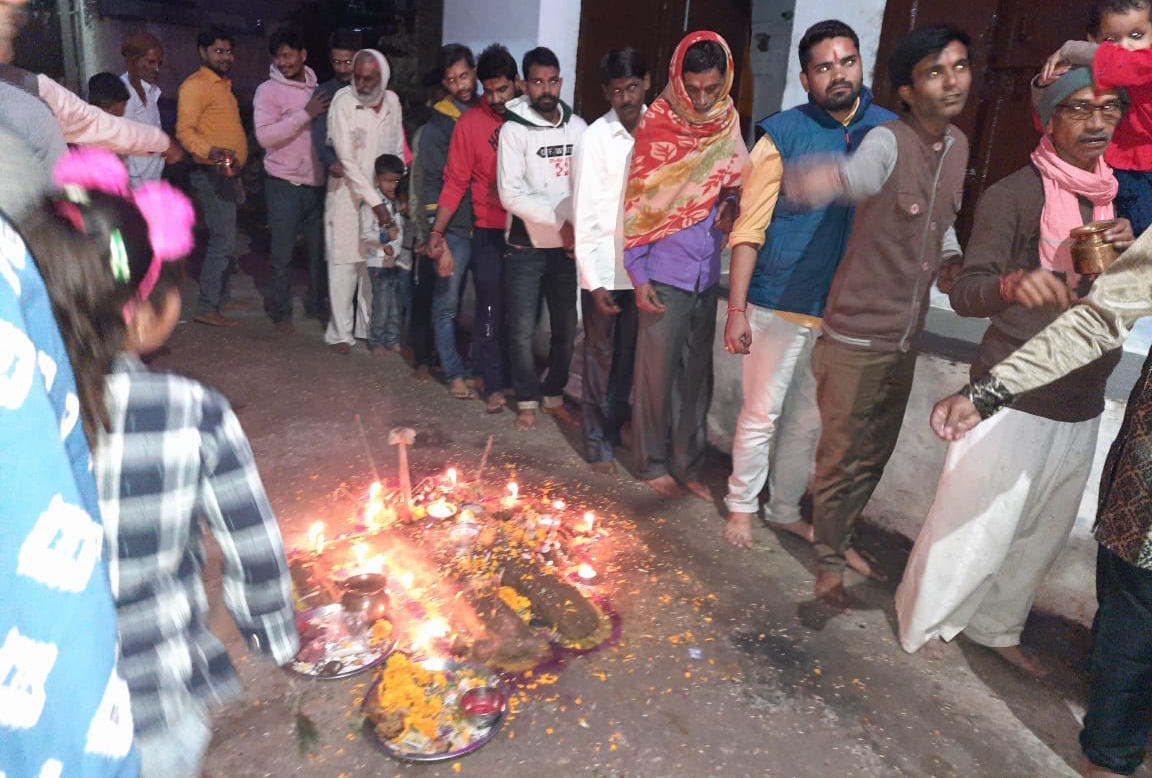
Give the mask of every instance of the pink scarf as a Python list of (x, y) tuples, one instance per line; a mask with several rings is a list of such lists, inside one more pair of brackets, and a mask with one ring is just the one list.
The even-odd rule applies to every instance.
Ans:
[(1045, 135), (1031, 155), (1031, 160), (1041, 174), (1044, 193), (1044, 204), (1040, 221), (1039, 251), (1041, 267), (1050, 271), (1066, 273), (1069, 285), (1074, 287), (1079, 276), (1075, 273), (1071, 255), (1070, 230), (1083, 224), (1077, 194), (1085, 197), (1093, 203), (1093, 220), (1113, 219), (1115, 215), (1113, 203), (1118, 187), (1110, 166), (1100, 157), (1093, 171), (1086, 171), (1071, 165), (1059, 158), (1050, 135)]

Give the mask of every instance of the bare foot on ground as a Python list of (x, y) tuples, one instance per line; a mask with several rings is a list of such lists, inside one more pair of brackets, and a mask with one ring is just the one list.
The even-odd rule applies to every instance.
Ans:
[(535, 410), (529, 409), (519, 410), (515, 421), (515, 425), (518, 430), (525, 431), (530, 431), (536, 429), (536, 415)]
[(596, 462), (589, 464), (592, 470), (599, 475), (616, 478), (618, 475), (615, 462), (610, 460)]
[(933, 661), (941, 661), (945, 656), (945, 644), (943, 640), (937, 638), (931, 640), (923, 645), (917, 652), (923, 658)]
[(876, 564), (876, 560), (865, 554), (860, 552), (853, 548), (849, 548), (845, 554), (846, 563), (852, 570), (872, 580), (883, 583), (888, 581), (887, 576), (881, 572)]
[(1122, 778), (1122, 775), (1111, 771), (1092, 762), (1085, 756), (1081, 755), (1080, 771), (1082, 778)]
[(814, 588), (815, 597), (826, 606), (840, 613), (847, 614), (853, 612), (843, 585), (843, 572), (820, 571), (817, 576)]
[(426, 381), (430, 378), (429, 366), (425, 365), (419, 365), (413, 369), (410, 377), (412, 380), (421, 382)]
[(489, 395), (486, 402), (486, 412), (492, 414), (501, 413), (507, 405), (507, 400), (504, 394), (500, 392), (496, 392)]
[(774, 529), (789, 532), (798, 536), (809, 542), (815, 542), (813, 525), (809, 522), (804, 520), (798, 520), (794, 522), (785, 523), (769, 522), (767, 525)]
[(648, 480), (642, 482), (662, 495), (671, 497), (680, 496), (684, 494), (673, 477), (669, 475), (663, 475), (656, 478)]
[(751, 530), (751, 521), (753, 514), (741, 512), (730, 512), (723, 534), (724, 539), (729, 543), (739, 548), (748, 548), (752, 547)]
[(1038, 660), (1032, 652), (1016, 644), (1016, 646), (992, 647), (992, 650), (1007, 662), (1031, 677), (1037, 679), (1043, 678), (1050, 674), (1051, 670)]
[(701, 499), (707, 501), (711, 501), (712, 497), (710, 492), (705, 485), (698, 481), (687, 481), (684, 485), (692, 494)]

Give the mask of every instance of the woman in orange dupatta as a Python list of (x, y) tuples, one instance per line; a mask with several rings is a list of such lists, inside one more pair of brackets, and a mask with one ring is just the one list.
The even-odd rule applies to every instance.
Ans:
[(668, 84), (645, 114), (637, 128), (624, 205), (625, 266), (635, 286), (640, 311), (633, 393), (632, 445), (636, 475), (662, 494), (681, 494), (681, 486), (706, 499), (711, 498), (697, 476), (706, 441), (706, 419), (712, 393), (712, 342), (714, 337), (721, 251), (737, 209), (739, 190), (748, 155), (732, 99), (733, 61), (728, 44), (717, 33), (702, 31), (689, 34), (679, 43), (670, 62)]

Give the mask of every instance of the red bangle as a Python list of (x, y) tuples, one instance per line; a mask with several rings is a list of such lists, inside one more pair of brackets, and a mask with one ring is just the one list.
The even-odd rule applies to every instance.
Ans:
[(1013, 291), (1017, 281), (1025, 272), (1022, 268), (1008, 274), (1002, 275), (999, 280), (999, 293), (1002, 299), (1006, 302), (1013, 302), (1014, 298)]
[(746, 306), (738, 306), (728, 305), (728, 312), (746, 312)]

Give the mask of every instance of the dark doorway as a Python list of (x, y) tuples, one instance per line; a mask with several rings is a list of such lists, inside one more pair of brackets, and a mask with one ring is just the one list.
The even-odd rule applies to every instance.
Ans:
[(711, 30), (722, 35), (731, 47), (734, 59), (733, 98), (738, 94), (749, 40), (751, 20), (751, 0), (586, 0), (582, 0), (574, 110), (590, 123), (608, 109), (600, 88), (599, 61), (608, 50), (630, 46), (641, 50), (652, 73), (652, 89), (648, 96), (650, 102), (666, 85), (668, 67), (672, 52), (687, 31)]
[(955, 0), (888, 0), (878, 52), (874, 87), (878, 102), (895, 109), (899, 102), (887, 79), (887, 60), (896, 42), (915, 27), (937, 22), (950, 22), (964, 29), (972, 38), (973, 88), (964, 112), (956, 123), (968, 136), (971, 148), (965, 191), (965, 205), (956, 226), (962, 243), (966, 243), (977, 200), (986, 187), (1026, 164), (1040, 136), (1032, 118), (1029, 83), (1047, 57), (1068, 39), (1084, 38), (1087, 4), (1070, 13), (1036, 0), (970, 0), (959, 14)]

